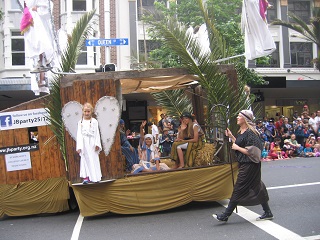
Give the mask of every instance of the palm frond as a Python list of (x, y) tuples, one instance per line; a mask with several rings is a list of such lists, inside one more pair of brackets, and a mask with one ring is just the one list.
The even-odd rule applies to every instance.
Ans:
[[(201, 47), (198, 42), (193, 38), (192, 34), (187, 34), (187, 28), (178, 22), (177, 19), (170, 17), (166, 18), (165, 21), (157, 21), (156, 18), (152, 19), (149, 23), (158, 33), (171, 48), (172, 51), (179, 56), (184, 67), (189, 68), (190, 73), (198, 76), (200, 85), (203, 87), (206, 92), (210, 106), (217, 104), (222, 104), (229, 107), (232, 116), (235, 116), (242, 109), (247, 107), (249, 103), (243, 91), (244, 83), (242, 83), (243, 79), (238, 80), (238, 88), (232, 88), (226, 75), (221, 73), (215, 61), (219, 59), (222, 56), (227, 56), (228, 50), (221, 34), (216, 29), (208, 17), (205, 9), (202, 3), (202, 0), (198, 0), (198, 3), (206, 20), (207, 28), (209, 28), (209, 37), (211, 52), (203, 53)], [(225, 112), (220, 113), (226, 117), (228, 117)]]
[(183, 89), (175, 89), (177, 90), (161, 91), (163, 92), (151, 93), (151, 94), (158, 104), (166, 109), (168, 115), (175, 117), (179, 117), (184, 112), (188, 112), (192, 113), (193, 112), (192, 105), (190, 98), (188, 98), (187, 94), (186, 96)]
[[(60, 67), (63, 72), (69, 72), (74, 69), (79, 55), (85, 39), (87, 38), (91, 31), (93, 22), (90, 23), (96, 11), (94, 10), (83, 15), (76, 24), (72, 32), (71, 39), (68, 43), (66, 49), (62, 54)], [(51, 83), (51, 92), (45, 105), (47, 111), (49, 116), (50, 127), (60, 146), (60, 150), (62, 154), (63, 158), (65, 162), (66, 169), (68, 172), (68, 164), (66, 152), (65, 139), (65, 128), (62, 119), (61, 114), (62, 106), (60, 92), (60, 85), (61, 75), (55, 75)], [(50, 141), (45, 142), (48, 144)]]

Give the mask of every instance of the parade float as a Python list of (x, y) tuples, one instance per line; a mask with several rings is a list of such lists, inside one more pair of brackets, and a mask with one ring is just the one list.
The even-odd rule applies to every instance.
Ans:
[[(99, 158), (103, 177), (100, 183), (83, 185), (79, 176), (80, 157), (75, 150), (76, 143), (72, 135), (72, 131), (66, 122), (66, 132), (64, 136), (66, 160), (64, 159), (61, 148), (49, 127), (46, 114), (43, 105), (50, 99), (48, 95), (19, 105), (0, 112), (1, 122), (0, 140), (1, 144), (0, 155), (0, 217), (7, 216), (20, 216), (43, 213), (54, 213), (69, 210), (70, 192), (74, 193), (82, 216), (94, 216), (110, 212), (122, 214), (132, 214), (152, 212), (174, 208), (195, 201), (216, 201), (230, 197), (233, 187), (233, 181), (237, 168), (235, 164), (233, 166), (228, 163), (220, 164), (214, 162), (213, 153), (207, 163), (202, 166), (160, 172), (144, 173), (133, 175), (124, 171), (125, 161), (121, 153), (120, 139), (117, 126), (120, 115), (117, 106), (121, 106), (122, 96), (129, 93), (147, 92), (183, 88), (194, 82), (197, 77), (189, 74), (187, 69), (155, 69), (143, 71), (121, 71), (87, 74), (73, 74), (62, 77), (60, 83), (61, 108), (67, 106), (72, 102), (81, 104), (85, 102), (100, 103), (100, 111), (107, 111), (108, 118), (98, 113), (96, 118), (102, 117), (100, 123), (104, 123), (106, 129), (100, 129), (104, 151), (100, 152)], [(62, 113), (62, 117), (67, 118), (77, 117), (81, 110), (70, 108), (68, 112)], [(220, 69), (230, 77), (235, 76), (233, 66), (225, 66)], [(31, 133), (37, 136), (36, 141), (31, 141)]]

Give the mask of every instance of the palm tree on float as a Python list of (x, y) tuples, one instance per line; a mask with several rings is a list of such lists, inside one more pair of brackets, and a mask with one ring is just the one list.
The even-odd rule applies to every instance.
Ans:
[[(162, 37), (168, 46), (171, 47), (172, 52), (179, 56), (183, 67), (189, 69), (190, 74), (196, 75), (200, 84), (206, 93), (208, 101), (209, 109), (213, 106), (218, 106), (216, 110), (220, 114), (224, 124), (229, 122), (229, 127), (233, 132), (237, 129), (235, 119), (240, 110), (244, 109), (248, 109), (254, 100), (253, 98), (248, 99), (244, 88), (246, 84), (245, 78), (247, 73), (245, 69), (237, 69), (238, 77), (236, 86), (231, 83), (227, 76), (220, 71), (218, 65), (217, 60), (228, 57), (228, 45), (219, 31), (215, 27), (208, 15), (207, 9), (202, 0), (196, 0), (197, 6), (201, 9), (202, 16), (207, 28), (209, 39), (210, 51), (204, 52), (198, 41), (194, 38), (192, 33), (187, 33), (187, 27), (178, 22), (175, 17), (157, 16), (162, 13), (155, 12), (151, 17), (152, 20), (148, 22), (155, 32)], [(224, 155), (226, 161), (228, 154), (225, 148)]]
[[(60, 67), (62, 73), (66, 73), (70, 72), (74, 69), (81, 51), (82, 46), (92, 31), (92, 27), (95, 23), (91, 21), (95, 14), (95, 10), (89, 12), (84, 14), (78, 21), (75, 26), (70, 36), (68, 36), (68, 42), (66, 48), (62, 53)], [(47, 99), (45, 106), (49, 116), (50, 128), (54, 134), (53, 138), (48, 139), (45, 144), (49, 144), (52, 139), (56, 138), (59, 145), (62, 156), (65, 162), (66, 170), (68, 170), (68, 163), (66, 151), (65, 140), (65, 127), (63, 123), (61, 115), (62, 107), (60, 91), (60, 81), (63, 75), (59, 74), (56, 74), (51, 81), (51, 85), (50, 94)]]
[(320, 71), (320, 7), (315, 7), (312, 12), (313, 12), (312, 16), (310, 19), (310, 24), (306, 24), (301, 18), (290, 12), (288, 14), (289, 18), (293, 19), (293, 23), (288, 22), (280, 20), (281, 19), (276, 19), (270, 24), (275, 25), (279, 25), (293, 30), (301, 34), (302, 36), (301, 38), (305, 39), (312, 42), (316, 44), (318, 57), (317, 58), (313, 60), (315, 64), (317, 69)]

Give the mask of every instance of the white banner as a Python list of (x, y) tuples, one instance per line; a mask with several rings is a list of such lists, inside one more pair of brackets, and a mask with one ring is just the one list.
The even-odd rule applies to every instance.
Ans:
[(21, 153), (7, 154), (5, 155), (6, 165), (7, 171), (13, 171), (29, 169), (31, 168), (31, 165), (30, 152), (19, 152)]
[(23, 111), (6, 112), (0, 113), (0, 130), (5, 130), (23, 128), (34, 127), (48, 125), (48, 114), (44, 108), (40, 108), (42, 109), (22, 110)]

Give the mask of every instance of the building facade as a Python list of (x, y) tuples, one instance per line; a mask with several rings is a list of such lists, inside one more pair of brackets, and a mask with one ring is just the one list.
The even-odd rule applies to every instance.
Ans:
[[(153, 42), (148, 39), (145, 25), (140, 19), (141, 9), (153, 9), (154, 0), (53, 0), (52, 14), (54, 27), (70, 33), (77, 20), (86, 12), (96, 9), (94, 20), (96, 22), (93, 27), (92, 39), (129, 38), (129, 45), (106, 47), (92, 46), (88, 47), (84, 45), (75, 70), (79, 73), (92, 72), (101, 65), (111, 63), (115, 64), (117, 70), (126, 70), (134, 68), (137, 62), (144, 62), (144, 58), (153, 47)], [(308, 104), (311, 111), (319, 109), (320, 101), (319, 95), (320, 87), (320, 73), (311, 61), (318, 56), (316, 45), (301, 38), (297, 33), (280, 26), (270, 26), (270, 30), (278, 48), (267, 62), (251, 61), (247, 63), (248, 67), (253, 69), (268, 81), (270, 85), (252, 88), (252, 93), (263, 95), (264, 101), (256, 102), (268, 117), (274, 117), (280, 113), (289, 116), (296, 110), (300, 110), (304, 104)], [(19, 30), (22, 14), (18, 0), (0, 0), (4, 17), (0, 24), (0, 52), (2, 56), (0, 60), (0, 110), (36, 97), (30, 90), (30, 73), (25, 62), (24, 53), (24, 39)], [(268, 11), (268, 22), (276, 18), (287, 20), (287, 14), (290, 10), (307, 22), (310, 20), (312, 7), (320, 7), (320, 0), (269, 0), (274, 7)], [(151, 97), (134, 95), (125, 97), (133, 100), (147, 99), (152, 101)], [(147, 105), (155, 105), (153, 102)]]

